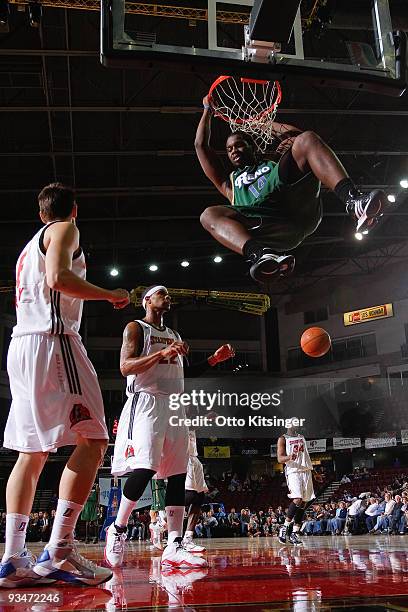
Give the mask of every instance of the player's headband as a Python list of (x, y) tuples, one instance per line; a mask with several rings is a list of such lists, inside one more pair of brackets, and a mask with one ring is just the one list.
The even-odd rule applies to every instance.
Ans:
[(167, 289), (165, 286), (159, 285), (157, 286), (155, 286), (148, 290), (146, 294), (144, 296), (142, 302), (143, 307), (146, 311), (146, 302), (147, 298), (151, 296), (158, 291), (161, 290), (167, 291)]

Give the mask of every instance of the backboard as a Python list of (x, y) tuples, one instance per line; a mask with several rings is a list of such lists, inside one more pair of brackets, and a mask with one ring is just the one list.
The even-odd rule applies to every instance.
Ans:
[[(388, 0), (357, 0), (337, 2), (333, 0), (256, 0), (247, 0), (208, 0), (204, 8), (188, 7), (188, 0), (166, 0), (166, 4), (129, 2), (122, 0), (101, 0), (101, 62), (108, 67), (155, 67), (192, 73), (227, 74), (260, 79), (275, 79), (283, 82), (288, 78), (299, 78), (320, 86), (333, 86), (373, 92), (386, 95), (401, 96), (407, 85), (407, 54), (405, 33), (393, 30)], [(273, 17), (274, 12), (288, 10), (286, 22), (278, 27), (278, 20)], [(267, 40), (252, 40), (251, 33), (262, 32)]]

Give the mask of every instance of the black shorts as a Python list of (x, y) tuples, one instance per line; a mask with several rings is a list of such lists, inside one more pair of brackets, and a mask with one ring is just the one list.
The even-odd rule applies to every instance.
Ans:
[(278, 252), (294, 249), (316, 230), (322, 220), (322, 206), (320, 196), (320, 181), (310, 172), (293, 184), (283, 186), (274, 193), (275, 199), (266, 203), (261, 207), (256, 208), (232, 207), (245, 218), (245, 225), (250, 230), (253, 237), (274, 250)]

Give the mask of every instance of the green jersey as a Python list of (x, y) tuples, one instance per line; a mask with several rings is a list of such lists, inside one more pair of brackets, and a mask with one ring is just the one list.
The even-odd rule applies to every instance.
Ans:
[(247, 215), (264, 213), (268, 214), (267, 208), (276, 204), (278, 198), (276, 192), (284, 185), (279, 177), (278, 168), (278, 163), (268, 160), (261, 160), (255, 165), (236, 170), (231, 173), (230, 177), (233, 194), (232, 205), (242, 210)]

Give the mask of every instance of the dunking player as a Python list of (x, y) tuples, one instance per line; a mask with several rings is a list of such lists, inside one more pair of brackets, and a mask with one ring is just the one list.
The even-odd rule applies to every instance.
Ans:
[(288, 540), (293, 544), (303, 544), (297, 535), (301, 526), (305, 510), (305, 504), (315, 498), (312, 476), (312, 463), (307, 448), (306, 441), (303, 435), (297, 432), (298, 420), (293, 418), (291, 424), (287, 429), (287, 433), (280, 437), (277, 444), (277, 458), (279, 463), (285, 464), (285, 475), (289, 491), (288, 496), (291, 500), (284, 523), (279, 530), (279, 540), (282, 544), (286, 544), (286, 533), (289, 526), (293, 523), (293, 530)]
[[(85, 257), (79, 245), (79, 232), (75, 225), (77, 211), (74, 190), (56, 182), (44, 188), (38, 196), (41, 221), (45, 224), (24, 248), (17, 262), (16, 277), (16, 307), (17, 323), (14, 328), (8, 354), (8, 366), (12, 403), (4, 434), (4, 446), (20, 453), (8, 480), (6, 493), (7, 505), (5, 550), (0, 568), (0, 587), (13, 587), (57, 580), (94, 585), (110, 579), (112, 572), (83, 558), (75, 550), (73, 533), (77, 520), (90, 492), (99, 465), (104, 455), (109, 437), (105, 423), (103, 402), (95, 371), (87, 356), (79, 335), (83, 300), (108, 300), (116, 308), (122, 308), (129, 303), (129, 293), (122, 289), (106, 290), (85, 281)], [(49, 453), (67, 445), (76, 445), (60, 479), (58, 505), (49, 542), (34, 566), (32, 557), (25, 547), (26, 530), (38, 480)]]
[[(184, 512), (185, 482), (188, 459), (188, 428), (184, 425), (170, 426), (169, 394), (183, 392), (184, 384), (183, 358), (189, 349), (177, 333), (163, 325), (163, 314), (170, 310), (171, 299), (165, 286), (158, 285), (145, 290), (141, 300), (147, 313), (143, 320), (130, 322), (125, 328), (121, 352), (121, 372), (127, 379), (127, 392), (128, 398), (121, 415), (115, 445), (112, 473), (118, 476), (130, 472), (124, 488), (116, 520), (108, 529), (105, 551), (105, 558), (112, 567), (119, 567), (123, 561), (127, 524), (130, 515), (150, 479), (156, 474), (158, 478), (168, 478), (165, 501), (168, 531), (168, 545), (162, 554), (162, 564), (173, 567), (201, 567), (206, 565), (206, 560), (190, 553), (182, 546), (182, 535)], [(224, 346), (220, 348), (202, 364), (190, 366), (190, 375), (197, 375), (224, 359)], [(184, 411), (180, 410), (178, 417), (184, 418)]]
[(228, 199), (231, 206), (223, 205), (211, 206), (202, 213), (200, 220), (204, 228), (219, 242), (236, 253), (243, 255), (250, 264), (250, 274), (254, 280), (265, 282), (273, 276), (283, 276), (294, 270), (295, 257), (283, 253), (296, 247), (309, 235), (315, 231), (321, 220), (320, 183), (334, 191), (344, 204), (348, 213), (355, 219), (358, 232), (369, 231), (376, 223), (387, 204), (384, 192), (377, 190), (364, 194), (359, 191), (332, 150), (312, 131), (301, 132), (297, 127), (274, 122), (273, 126), (276, 135), (275, 154), (279, 161), (271, 161), (259, 155), (250, 136), (240, 132), (233, 133), (227, 138), (226, 147), (227, 155), (233, 169), (231, 175), (226, 172), (220, 159), (210, 144), (211, 105), (205, 96), (203, 114), (198, 126), (195, 141), (195, 148), (203, 171), (222, 195)]

